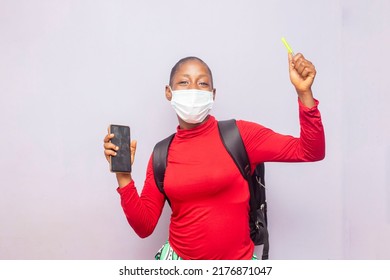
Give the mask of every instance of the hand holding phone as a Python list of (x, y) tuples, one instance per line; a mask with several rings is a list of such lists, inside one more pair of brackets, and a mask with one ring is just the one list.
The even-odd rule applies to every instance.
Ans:
[(131, 173), (131, 164), (130, 141), (130, 130), (129, 126), (111, 124), (109, 127), (109, 133), (115, 136), (111, 138), (110, 142), (115, 145), (118, 149), (115, 156), (110, 156), (110, 171), (116, 173)]

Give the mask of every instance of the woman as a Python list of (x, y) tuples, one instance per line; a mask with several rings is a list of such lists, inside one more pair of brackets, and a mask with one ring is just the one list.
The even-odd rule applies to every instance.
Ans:
[[(254, 245), (250, 237), (248, 224), (249, 198), (248, 185), (223, 145), (219, 135), (216, 119), (209, 114), (217, 92), (213, 86), (212, 74), (206, 63), (195, 57), (188, 57), (179, 61), (172, 69), (169, 83), (165, 90), (166, 97), (171, 103), (178, 117), (179, 124), (176, 135), (170, 145), (164, 182), (164, 189), (171, 203), (172, 212), (168, 240), (156, 258), (169, 251), (172, 258), (193, 259), (254, 259)], [(298, 97), (301, 133), (299, 138), (279, 134), (258, 124), (244, 121), (236, 121), (253, 169), (260, 162), (274, 161), (283, 162), (315, 161), (322, 160), (325, 154), (324, 132), (318, 107), (318, 101), (314, 99), (311, 89), (316, 73), (314, 65), (301, 54), (293, 56), (289, 53), (289, 69), (290, 79), (296, 90)], [(153, 231), (161, 214), (165, 201), (164, 195), (159, 191), (154, 180), (152, 165), (152, 158), (150, 158), (143, 190), (139, 196), (130, 174), (116, 174), (119, 186), (117, 190), (121, 197), (121, 203), (129, 223), (138, 235), (143, 238), (149, 236)], [(108, 161), (110, 156), (115, 156), (118, 148), (109, 141), (115, 136), (109, 133), (104, 139), (105, 155)], [(137, 143), (131, 141), (131, 157), (133, 162)]]

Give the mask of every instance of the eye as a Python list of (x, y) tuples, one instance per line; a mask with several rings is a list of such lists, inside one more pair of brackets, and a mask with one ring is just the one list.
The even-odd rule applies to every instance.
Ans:
[(202, 86), (208, 87), (210, 85), (206, 82), (200, 82), (199, 84)]
[(187, 85), (188, 83), (188, 81), (181, 81), (177, 83), (180, 85)]

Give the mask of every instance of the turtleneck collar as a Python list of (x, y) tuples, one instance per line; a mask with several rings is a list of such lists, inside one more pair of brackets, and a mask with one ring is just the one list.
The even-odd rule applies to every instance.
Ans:
[(191, 129), (181, 129), (178, 125), (177, 130), (176, 137), (183, 139), (196, 137), (209, 131), (211, 131), (214, 126), (218, 124), (214, 116), (209, 115), (208, 119), (203, 123), (196, 127)]

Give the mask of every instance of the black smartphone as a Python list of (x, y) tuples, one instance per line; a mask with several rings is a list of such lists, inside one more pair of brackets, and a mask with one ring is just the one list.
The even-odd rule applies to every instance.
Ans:
[(109, 133), (113, 133), (114, 137), (111, 139), (111, 143), (119, 147), (119, 149), (116, 156), (110, 156), (110, 168), (111, 172), (120, 173), (131, 173), (131, 165), (130, 142), (130, 127), (128, 126), (111, 124), (109, 127)]

